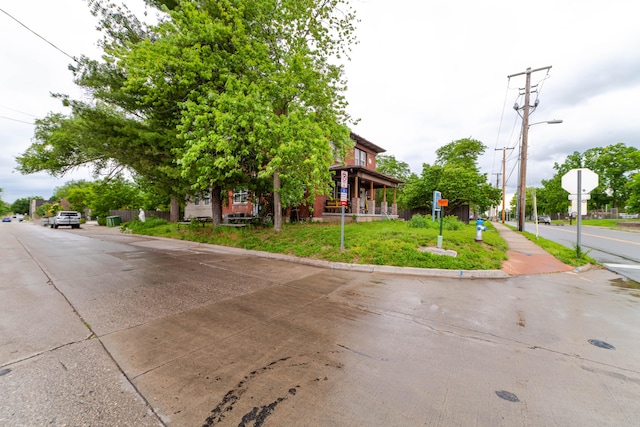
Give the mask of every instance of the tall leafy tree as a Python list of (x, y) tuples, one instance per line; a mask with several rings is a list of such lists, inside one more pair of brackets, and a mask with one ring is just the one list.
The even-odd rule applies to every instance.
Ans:
[(620, 203), (624, 209), (624, 205), (629, 196), (627, 183), (632, 179), (630, 178), (640, 170), (640, 159), (638, 151), (635, 147), (628, 147), (622, 142), (604, 147), (598, 147), (586, 150), (583, 155), (585, 167), (589, 168), (599, 175), (599, 186), (592, 192), (591, 197), (595, 201), (596, 207), (604, 207), (605, 204), (610, 204), (613, 208), (617, 208)]
[(260, 0), (249, 2), (229, 1), (180, 2), (180, 9), (171, 14), (172, 20), (158, 27), (159, 39), (147, 42), (130, 57), (131, 69), (139, 70), (134, 83), (152, 91), (162, 84), (162, 80), (199, 83), (182, 104), (183, 112), (178, 136), (186, 143), (180, 161), (183, 166), (183, 176), (190, 178), (198, 189), (214, 188), (214, 197), (227, 186), (250, 185), (257, 179), (272, 178), (273, 187), (274, 227), (280, 230), (282, 207), (292, 206), (312, 199), (315, 195), (328, 193), (332, 181), (329, 167), (338, 153), (343, 157), (351, 143), (343, 93), (342, 67), (330, 64), (329, 57), (345, 53), (352, 38), (352, 14), (339, 9), (340, 1)]
[(484, 211), (501, 200), (501, 190), (493, 187), (487, 180), (487, 175), (480, 173), (477, 163), (478, 156), (484, 153), (486, 147), (479, 141), (471, 139), (461, 139), (445, 145), (436, 151), (437, 157), (434, 165), (423, 164), (422, 175), (418, 178), (411, 178), (406, 184), (402, 201), (409, 209), (431, 207), (433, 191), (440, 191), (443, 198), (448, 199), (448, 211), (467, 204), (479, 211)]
[(562, 164), (555, 163), (554, 168), (557, 172), (551, 180), (542, 180), (543, 186), (542, 192), (545, 212), (551, 213), (567, 211), (569, 204), (566, 190), (562, 189), (561, 184), (562, 177), (572, 169), (581, 168), (589, 168), (599, 176), (599, 186), (591, 192), (588, 204), (590, 208), (604, 208), (606, 204), (614, 208), (620, 205), (624, 206), (632, 194), (632, 179), (640, 170), (640, 151), (633, 147), (628, 147), (622, 142), (605, 147), (599, 147), (591, 148), (582, 153), (576, 151), (568, 156)]
[(30, 212), (30, 204), (32, 199), (38, 199), (42, 200), (43, 198), (39, 196), (34, 196), (32, 197), (24, 198), (20, 198), (14, 201), (10, 206), (10, 210), (15, 213), (25, 214)]
[(628, 211), (632, 213), (640, 213), (640, 173), (636, 173), (631, 180), (627, 183), (627, 189), (630, 195), (627, 204)]
[(9, 207), (7, 203), (3, 201), (1, 196), (3, 191), (1, 187), (0, 189), (0, 215), (3, 215), (9, 212)]
[[(102, 61), (93, 60), (84, 56), (70, 66), (76, 83), (93, 96), (91, 101), (73, 100), (64, 95), (56, 95), (63, 103), (71, 108), (70, 115), (52, 113), (37, 121), (34, 141), (27, 151), (17, 158), (18, 170), (24, 173), (46, 171), (55, 176), (61, 176), (78, 167), (88, 165), (92, 166), (96, 175), (103, 174), (116, 175), (125, 168), (146, 178), (158, 193), (172, 197), (172, 219), (178, 219), (179, 202), (188, 188), (187, 181), (183, 179), (172, 151), (181, 143), (176, 137), (179, 112), (175, 105), (186, 96), (184, 92), (169, 91), (161, 102), (148, 100), (143, 94), (126, 91), (124, 86), (127, 70), (122, 68), (120, 55), (142, 40), (154, 37), (153, 33), (130, 12), (125, 8), (98, 0), (87, 0), (93, 13), (101, 17), (100, 28), (105, 35), (102, 44), (104, 53)], [(175, 6), (174, 2), (158, 0), (149, 3)]]
[(411, 177), (411, 171), (409, 165), (405, 162), (400, 161), (396, 159), (394, 155), (389, 155), (379, 154), (376, 158), (376, 170), (384, 174), (406, 181)]

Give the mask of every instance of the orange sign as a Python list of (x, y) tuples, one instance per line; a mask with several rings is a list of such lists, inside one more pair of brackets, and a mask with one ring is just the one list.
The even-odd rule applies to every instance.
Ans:
[(439, 199), (438, 202), (438, 206), (442, 206), (444, 207), (448, 206), (448, 199)]

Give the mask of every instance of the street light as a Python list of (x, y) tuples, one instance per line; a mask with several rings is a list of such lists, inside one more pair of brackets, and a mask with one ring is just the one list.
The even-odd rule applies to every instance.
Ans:
[(548, 121), (543, 121), (530, 124), (528, 122), (528, 114), (525, 114), (523, 122), (523, 128), (522, 143), (520, 165), (520, 177), (518, 195), (518, 231), (524, 231), (526, 196), (526, 171), (527, 153), (528, 131), (530, 127), (539, 124), (559, 124), (564, 121), (555, 119)]

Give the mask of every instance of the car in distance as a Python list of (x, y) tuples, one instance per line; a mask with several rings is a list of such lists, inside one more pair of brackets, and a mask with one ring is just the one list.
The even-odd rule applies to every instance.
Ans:
[(8, 216), (6, 216), (2, 218), (2, 222), (11, 222), (11, 218)]
[(59, 211), (56, 216), (51, 219), (49, 223), (51, 228), (56, 228), (56, 229), (60, 226), (69, 226), (72, 228), (79, 228), (80, 226), (81, 218), (79, 213), (74, 211)]
[(550, 216), (546, 215), (542, 215), (538, 217), (538, 223), (551, 224), (551, 220)]

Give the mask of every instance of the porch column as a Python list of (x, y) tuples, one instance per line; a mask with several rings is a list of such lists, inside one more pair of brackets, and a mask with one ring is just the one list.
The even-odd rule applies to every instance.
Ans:
[(387, 188), (386, 185), (384, 185), (383, 190), (383, 198), (381, 204), (381, 214), (387, 213), (388, 211), (388, 206), (386, 198), (386, 192)]
[(355, 193), (354, 191), (353, 196), (351, 199), (351, 213), (354, 214), (359, 214), (360, 210), (359, 186), (359, 179), (357, 175), (354, 177), (355, 187)]
[(370, 181), (369, 201), (368, 205), (369, 205), (368, 213), (371, 214), (375, 214), (375, 198), (373, 181)]
[(391, 214), (393, 215), (397, 215), (398, 213), (396, 199), (397, 191), (396, 193), (397, 187), (394, 187), (393, 202), (391, 210)]

